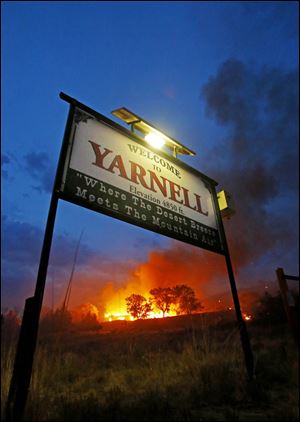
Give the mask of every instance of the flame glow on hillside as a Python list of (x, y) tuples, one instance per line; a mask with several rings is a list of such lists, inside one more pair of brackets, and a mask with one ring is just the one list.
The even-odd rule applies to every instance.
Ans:
[[(106, 311), (104, 315), (105, 319), (109, 321), (116, 320), (133, 320), (136, 319), (127, 312), (126, 303), (126, 297), (130, 296), (132, 293), (141, 294), (149, 302), (150, 296), (149, 291), (144, 292), (139, 289), (133, 290), (132, 291), (133, 287), (131, 283), (124, 288), (115, 289), (111, 284), (107, 286), (102, 292), (107, 298), (105, 307)], [(168, 312), (163, 315), (162, 311), (156, 309), (150, 312), (149, 311), (148, 319), (153, 318), (161, 318), (176, 315), (176, 311), (172, 309)], [(152, 288), (150, 286), (149, 290)]]
[(96, 317), (98, 321), (100, 319), (100, 315), (99, 310), (96, 305), (94, 305), (91, 303), (86, 303), (81, 305), (80, 305), (73, 309), (72, 310), (71, 312), (73, 321), (76, 322), (80, 321), (83, 317), (89, 314), (93, 316), (94, 314)]
[[(121, 319), (129, 320), (130, 318), (126, 308), (126, 298), (133, 294), (138, 294), (143, 296), (147, 301), (151, 297), (150, 290), (157, 287), (172, 287), (178, 284), (185, 284), (191, 287), (195, 292), (197, 298), (202, 302), (207, 291), (213, 290), (213, 277), (223, 275), (225, 270), (222, 260), (219, 261), (222, 265), (215, 266), (217, 256), (206, 254), (204, 258), (200, 251), (190, 248), (175, 247), (171, 249), (163, 251), (152, 251), (149, 255), (147, 262), (137, 264), (135, 268), (131, 270), (126, 281), (122, 283), (107, 282), (101, 290), (99, 300), (105, 309), (103, 314), (106, 320)], [(149, 314), (149, 318), (162, 318), (163, 314), (160, 310), (155, 309)], [(172, 309), (164, 316), (176, 316), (176, 310)], [(208, 311), (208, 307), (205, 303), (205, 310)]]
[[(90, 268), (88, 272), (77, 273), (72, 292), (70, 306), (78, 312), (78, 304), (87, 303), (92, 304), (98, 309), (94, 312), (99, 321), (120, 319), (121, 320), (131, 320), (126, 308), (126, 298), (133, 294), (142, 295), (147, 301), (150, 297), (150, 289), (160, 287), (171, 287), (182, 284), (190, 286), (194, 291), (197, 298), (204, 307), (203, 312), (212, 312), (225, 310), (232, 305), (232, 300), (225, 263), (223, 257), (211, 253), (207, 253), (192, 247), (173, 244), (170, 249), (158, 251), (152, 251), (145, 262), (132, 262), (128, 265), (122, 261), (104, 262), (94, 261), (90, 263)], [(243, 290), (239, 292), (241, 306), (244, 312), (251, 314), (253, 304), (261, 293), (256, 288), (256, 291)], [(163, 316), (161, 311), (155, 310), (148, 317), (153, 318), (159, 318)], [(173, 316), (177, 313), (173, 309), (166, 316)]]
[[(124, 314), (117, 312), (113, 313), (105, 313), (105, 319), (109, 321), (118, 320), (127, 320), (132, 321), (137, 319), (127, 313)], [(147, 319), (163, 318), (164, 317), (176, 316), (176, 312), (174, 311), (166, 312), (164, 316), (162, 312), (157, 312), (151, 311), (147, 317)]]

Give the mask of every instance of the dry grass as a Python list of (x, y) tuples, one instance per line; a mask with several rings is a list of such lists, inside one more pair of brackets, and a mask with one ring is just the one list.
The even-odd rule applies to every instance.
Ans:
[[(297, 349), (285, 327), (249, 326), (255, 359), (256, 380), (251, 383), (247, 380), (239, 336), (234, 325), (230, 322), (209, 323), (202, 318), (192, 323), (182, 319), (170, 319), (165, 325), (161, 322), (152, 321), (147, 324), (113, 324), (110, 332), (86, 335), (72, 334), (40, 337), (36, 354), (31, 386), (26, 412), (26, 420), (39, 421), (134, 421), (161, 420), (172, 421), (283, 420), (298, 420), (298, 363)], [(12, 366), (12, 354), (7, 350), (2, 356), (2, 404), (7, 393)]]

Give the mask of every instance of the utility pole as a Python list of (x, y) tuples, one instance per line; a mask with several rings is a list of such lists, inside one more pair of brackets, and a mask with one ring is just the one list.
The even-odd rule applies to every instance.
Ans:
[(70, 297), (72, 281), (76, 263), (79, 247), (80, 243), (84, 230), (82, 230), (79, 238), (78, 241), (75, 252), (72, 268), (69, 281), (66, 292), (62, 307), (62, 311), (66, 311), (67, 309)]

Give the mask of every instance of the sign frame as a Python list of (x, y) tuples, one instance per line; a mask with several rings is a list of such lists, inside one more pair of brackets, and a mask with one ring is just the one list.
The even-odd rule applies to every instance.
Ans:
[[(216, 191), (217, 182), (194, 168), (172, 156), (160, 150), (159, 151), (152, 147), (145, 141), (134, 133), (116, 123), (99, 113), (83, 104), (76, 102), (75, 109), (73, 116), (73, 123), (69, 134), (68, 149), (62, 178), (61, 187), (58, 192), (59, 198), (83, 207), (126, 222), (162, 235), (217, 253), (224, 256), (226, 252), (220, 231), (218, 215), (219, 209), (218, 204), (215, 203), (214, 198)], [(76, 170), (70, 170), (70, 162), (73, 150), (74, 140), (76, 129), (75, 115), (78, 110), (93, 117), (100, 123), (126, 137), (129, 141), (133, 141), (143, 148), (150, 150), (151, 152), (164, 160), (169, 161), (177, 167), (187, 173), (199, 178), (210, 194), (216, 226), (216, 228), (213, 228), (197, 221), (193, 221), (201, 226), (201, 231), (203, 228), (203, 234), (199, 233), (199, 239), (202, 235), (205, 239), (209, 237), (209, 233), (213, 233), (215, 237), (202, 242), (194, 238), (185, 238), (179, 233), (170, 233), (162, 228), (153, 226), (151, 223), (142, 221), (113, 210), (101, 206), (101, 210), (97, 205), (89, 205), (86, 201), (82, 201), (81, 198), (70, 194), (69, 192), (65, 192), (67, 171), (73, 171), (75, 177)], [(162, 206), (163, 210), (167, 211), (169, 214), (180, 215)], [(143, 199), (146, 204), (151, 206), (151, 202)], [(112, 190), (121, 188), (111, 185)], [(88, 175), (86, 176), (96, 180), (93, 176)], [(131, 192), (131, 196), (139, 197)], [(197, 236), (196, 232), (192, 232), (193, 236)], [(102, 182), (100, 177), (97, 181)], [(211, 245), (214, 241), (216, 246)], [(192, 220), (187, 217), (188, 222)], [(96, 194), (95, 189), (92, 194)], [(148, 212), (148, 215), (153, 213)]]

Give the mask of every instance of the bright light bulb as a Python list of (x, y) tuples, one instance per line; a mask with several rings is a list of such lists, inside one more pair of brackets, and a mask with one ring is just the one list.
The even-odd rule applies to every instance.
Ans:
[(164, 144), (165, 143), (163, 139), (156, 134), (152, 133), (150, 133), (145, 136), (145, 140), (151, 145), (156, 148), (161, 148)]

